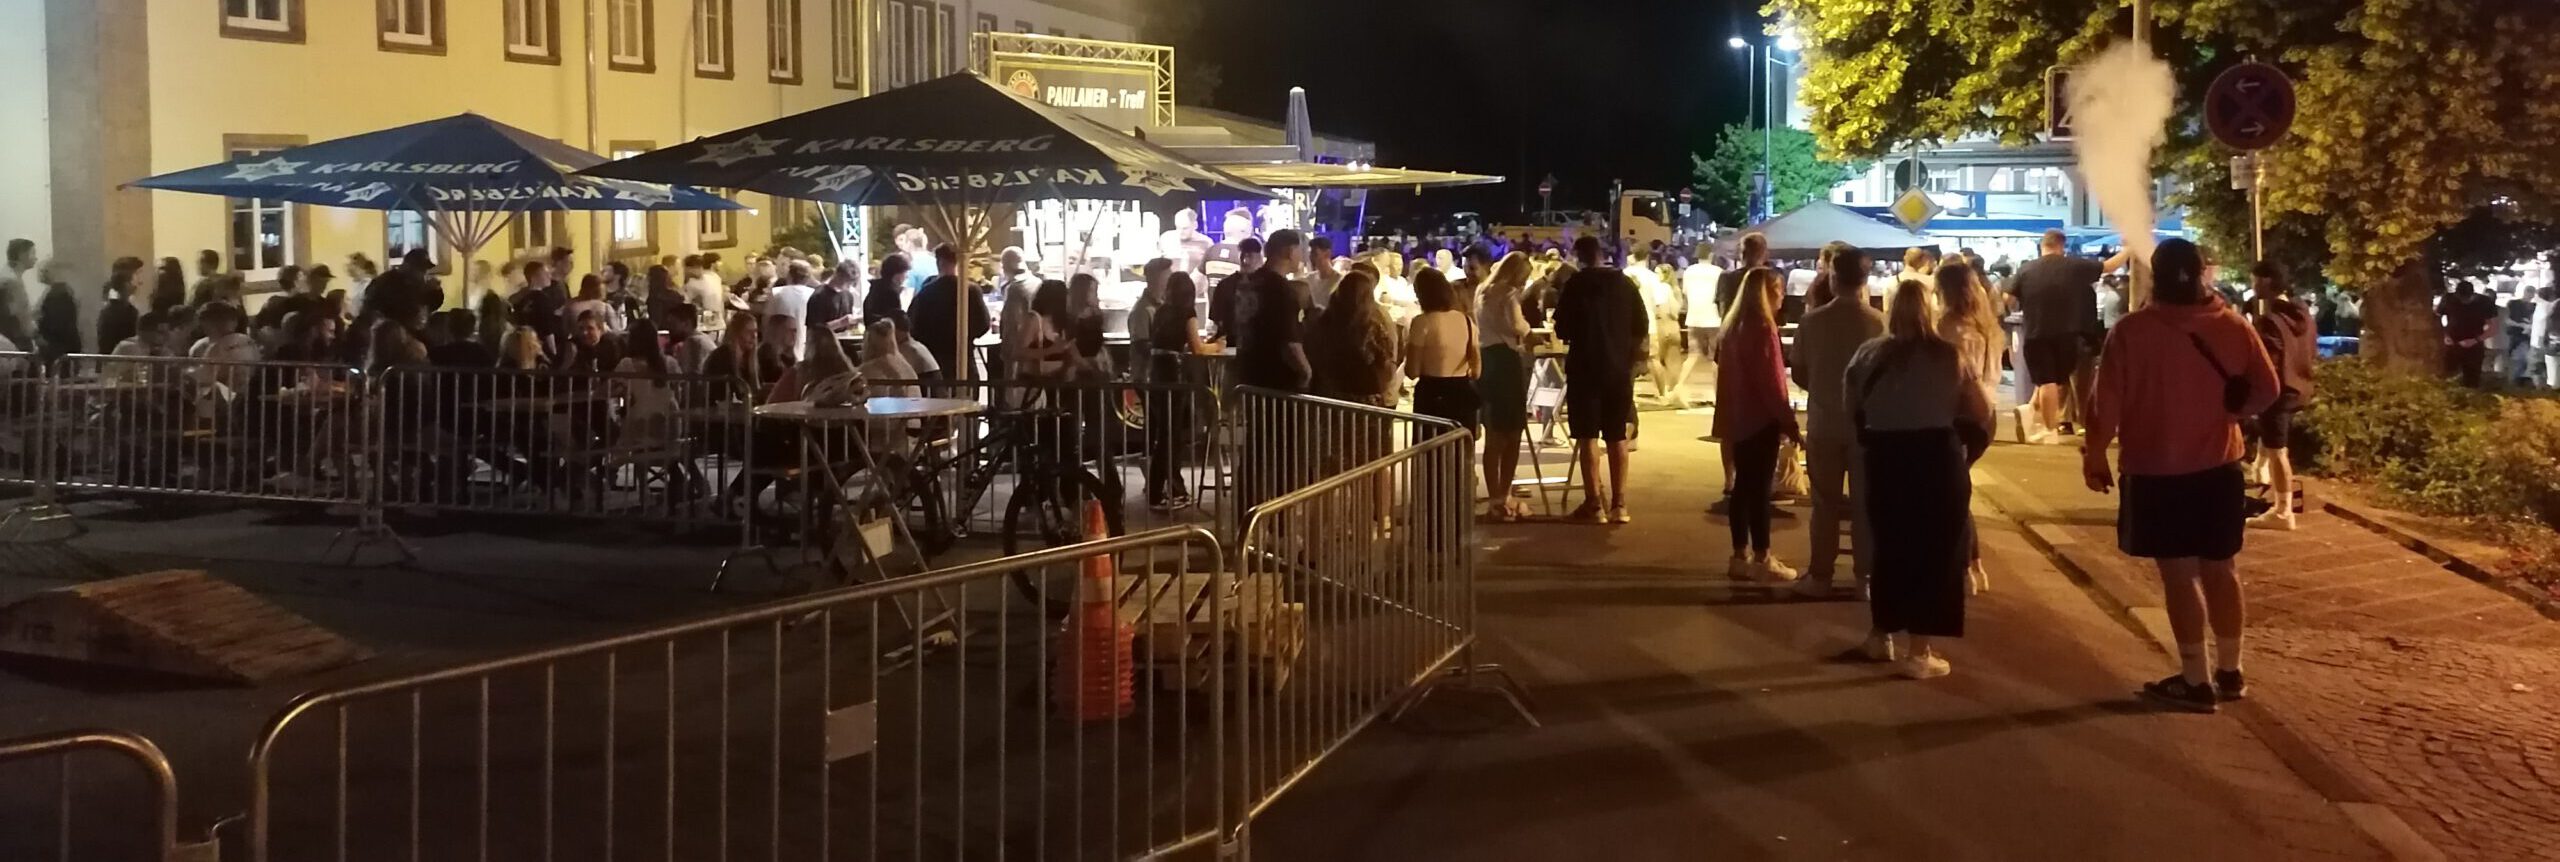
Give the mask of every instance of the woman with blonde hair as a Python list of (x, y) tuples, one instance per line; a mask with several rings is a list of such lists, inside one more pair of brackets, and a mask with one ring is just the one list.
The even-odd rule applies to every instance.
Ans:
[(1866, 506), (1874, 560), (1870, 586), (1871, 632), (1865, 654), (1878, 659), (1900, 658), (1900, 673), (1914, 679), (1940, 678), (1952, 670), (1931, 640), (1963, 636), (1966, 580), (1974, 545), (1968, 503), (1971, 493), (1969, 464), (1989, 442), (1990, 405), (1958, 346), (1939, 335), (1928, 286), (1918, 281), (1901, 281), (1888, 304), (1886, 335), (1859, 348), (1846, 373), (1847, 405), (1858, 429), (1865, 480), (1859, 504)]
[(517, 326), (508, 331), (502, 341), (500, 352), (500, 367), (507, 370), (526, 371), (538, 370), (548, 367), (539, 335), (531, 327)]
[[(1955, 262), (1938, 269), (1934, 275), (1937, 335), (1957, 348), (1959, 360), (1965, 364), (1966, 374), (1981, 388), (1984, 404), (1996, 404), (2001, 372), (2001, 358), (2007, 350), (2006, 333), (1997, 314), (1992, 309), (1990, 295), (1979, 274), (1967, 263)], [(1978, 546), (1973, 549), (1968, 581), (1973, 593), (1989, 590), (1987, 570), (1982, 566)]]
[(1712, 433), (1731, 447), (1734, 470), (1728, 515), (1733, 551), (1727, 574), (1737, 580), (1792, 581), (1797, 572), (1770, 555), (1771, 490), (1777, 474), (1777, 458), (1782, 440), (1801, 440), (1802, 434), (1789, 396), (1787, 368), (1781, 348), (1776, 309), (1785, 285), (1777, 270), (1764, 267), (1748, 271), (1724, 322), (1718, 358), (1717, 394)]
[(1526, 514), (1524, 505), (1513, 499), (1512, 490), (1527, 423), (1528, 352), (1527, 339), (1531, 330), (1524, 305), (1533, 267), (1530, 256), (1514, 251), (1503, 258), (1476, 297), (1474, 316), (1477, 322), (1479, 376), (1475, 382), (1481, 404), (1480, 419), (1485, 429), (1484, 470), (1489, 516), (1500, 522), (1515, 522)]

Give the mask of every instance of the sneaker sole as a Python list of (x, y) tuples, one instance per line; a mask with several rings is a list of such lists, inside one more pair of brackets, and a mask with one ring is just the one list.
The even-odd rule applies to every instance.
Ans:
[(2139, 693), (2142, 698), (2157, 705), (2167, 707), (2174, 710), (2196, 714), (2215, 714), (2218, 710), (2218, 705), (2209, 703), (2201, 703), (2165, 696), (2146, 688)]

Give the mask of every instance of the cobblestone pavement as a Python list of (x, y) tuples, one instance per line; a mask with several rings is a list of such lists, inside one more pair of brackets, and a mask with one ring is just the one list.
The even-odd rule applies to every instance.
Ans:
[[(2453, 859), (2560, 860), (2560, 624), (2489, 586), (2466, 579), (2376, 533), (2330, 515), (2313, 513), (2294, 534), (2253, 531), (2240, 568), (2251, 606), (2249, 665), (2254, 696), (2266, 712), (2317, 757)], [(2076, 448), (2001, 446), (1982, 463), (1987, 491), (2004, 509), (2028, 522), (2054, 551), (2130, 608), (2157, 607), (2159, 590), (2147, 565), (2114, 551), (2113, 499), (2089, 492), (2079, 483)]]

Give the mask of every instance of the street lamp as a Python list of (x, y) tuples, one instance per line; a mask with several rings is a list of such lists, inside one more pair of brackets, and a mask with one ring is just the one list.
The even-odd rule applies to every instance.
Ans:
[(1758, 78), (1763, 66), (1776, 66), (1794, 70), (1797, 64), (1777, 58), (1780, 52), (1792, 54), (1803, 50), (1803, 43), (1790, 26), (1782, 29), (1769, 45), (1755, 45), (1739, 35), (1728, 38), (1728, 48), (1749, 51), (1745, 86), (1753, 88), (1746, 105), (1747, 119), (1755, 116), (1764, 133), (1764, 147), (1761, 177), (1766, 189), (1755, 188), (1755, 194), (1762, 197), (1763, 215), (1773, 209), (1774, 178), (1773, 169), (1774, 127), (1777, 117), (1776, 94), (1766, 90), (1774, 90), (1775, 78), (1774, 70), (1765, 82)]
[(1727, 44), (1730, 48), (1738, 50), (1747, 48), (1749, 43), (1740, 36), (1730, 37)]

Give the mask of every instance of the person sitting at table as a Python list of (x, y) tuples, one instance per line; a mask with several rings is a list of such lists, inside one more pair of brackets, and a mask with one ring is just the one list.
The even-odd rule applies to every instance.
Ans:
[(659, 318), (660, 329), (666, 333), (669, 356), (676, 374), (687, 375), (701, 374), (710, 356), (718, 350), (719, 344), (714, 338), (698, 331), (698, 310), (688, 303), (679, 303), (665, 309)]
[(329, 362), (339, 355), (339, 327), (336, 321), (312, 312), (296, 311), (285, 315), (281, 322), (282, 335), (278, 344), (269, 358), (279, 362)]
[(860, 366), (860, 374), (869, 384), (869, 397), (922, 397), (921, 388), (912, 382), (919, 379), (918, 373), (899, 348), (899, 335), (893, 322), (883, 321), (871, 324), (862, 343), (863, 360)]
[(160, 378), (159, 368), (165, 367), (147, 360), (177, 355), (170, 345), (173, 330), (169, 314), (157, 311), (143, 313), (138, 319), (136, 333), (112, 347), (112, 356), (129, 361), (109, 363), (109, 380), (121, 383), (138, 383)]
[(719, 348), (705, 360), (701, 374), (721, 380), (711, 391), (721, 400), (753, 400), (764, 393), (771, 381), (779, 377), (783, 369), (777, 365), (766, 365), (760, 350), (760, 328), (752, 314), (741, 312), (730, 317)]
[[(198, 323), (205, 334), (189, 348), (188, 357), (213, 363), (254, 363), (263, 359), (253, 338), (238, 330), (245, 318), (236, 306), (218, 302), (204, 306), (198, 316)], [(223, 368), (208, 364), (195, 368), (195, 380), (200, 384), (210, 386), (218, 384), (236, 390), (246, 379), (245, 369), (237, 366)]]
[(448, 368), (481, 369), (496, 368), (498, 354), (478, 339), (477, 315), (467, 309), (447, 309), (434, 315), (426, 332), (429, 360), (432, 365)]
[(498, 368), (515, 371), (539, 371), (546, 367), (546, 363), (540, 336), (531, 327), (517, 326), (511, 329), (501, 342)]
[[(786, 370), (798, 361), (798, 351), (792, 350), (792, 345), (802, 341), (802, 326), (797, 319), (785, 314), (767, 314), (762, 321), (763, 330), (758, 349), (758, 366), (769, 369)], [(778, 373), (766, 380), (779, 380)]]
[(824, 404), (829, 396), (841, 402), (848, 395), (859, 397), (859, 374), (852, 360), (846, 356), (840, 343), (830, 336), (809, 339), (808, 357), (805, 361), (787, 366), (776, 379), (765, 400), (769, 403), (809, 400)]
[[(668, 378), (673, 374), (672, 363), (642, 319), (641, 326), (623, 339), (625, 351), (613, 369), (617, 375), (611, 384), (624, 405), (613, 448), (628, 453), (670, 450), (680, 438), (674, 390)], [(653, 465), (673, 469), (674, 475), (667, 480), (666, 493), (677, 501), (695, 497), (701, 486), (701, 474), (691, 460), (678, 452), (648, 457)]]
[(582, 375), (600, 375), (612, 372), (619, 364), (622, 352), (621, 342), (607, 333), (608, 323), (604, 312), (591, 309), (577, 317), (571, 339), (558, 358), (556, 370)]
[(609, 301), (604, 280), (599, 274), (591, 273), (582, 277), (577, 294), (564, 308), (562, 312), (574, 338), (578, 320), (589, 313), (598, 314), (603, 318), (606, 332), (617, 334), (625, 329), (626, 323), (620, 312)]

